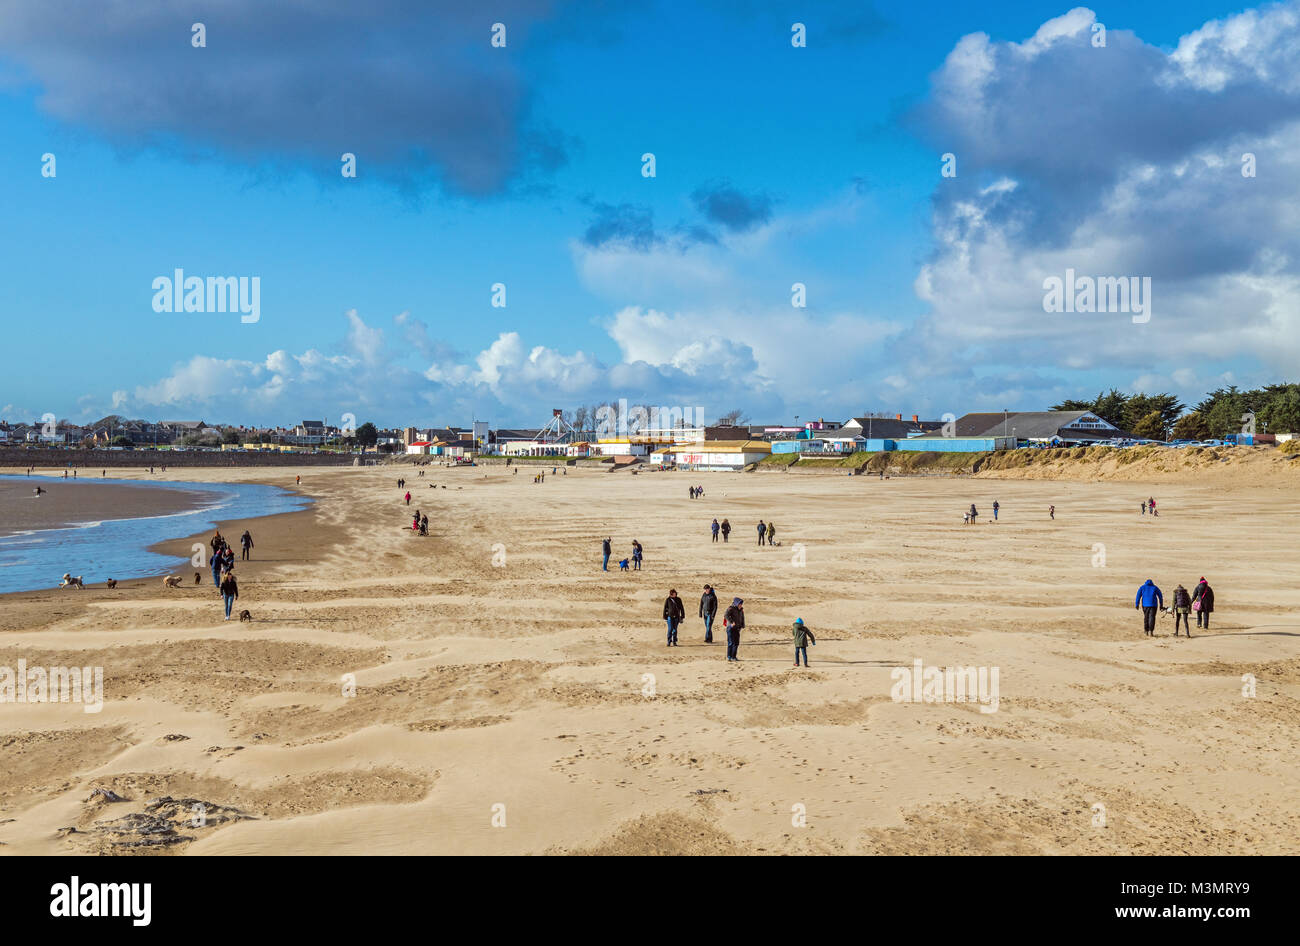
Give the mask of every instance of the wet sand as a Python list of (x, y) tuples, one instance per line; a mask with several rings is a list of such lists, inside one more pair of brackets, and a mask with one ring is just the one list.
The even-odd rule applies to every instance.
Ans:
[[(1300, 599), (1294, 483), (1264, 476), (1135, 483), (715, 474), (640, 474), (573, 471), (535, 486), (527, 470), (430, 468), (422, 480), (408, 468), (304, 471), (302, 490), (318, 500), (312, 510), (245, 523), (257, 544), (253, 563), (236, 565), (252, 623), (224, 623), (211, 583), (166, 590), (156, 578), (78, 592), (23, 592), (0, 601), (0, 665), (103, 665), (107, 701), (98, 715), (72, 705), (0, 705), (0, 741), (8, 770), (0, 795), (0, 838), (7, 853), (1296, 853), (1300, 848)], [(894, 702), (892, 669), (924, 665), (998, 667), (999, 705)], [(1132, 595), (1148, 575), (1169, 592), (1209, 575), (1219, 598), (1211, 631), (1174, 639), (1170, 617), (1145, 639)], [(726, 663), (721, 642), (705, 646), (696, 606), (703, 581), (747, 600), (740, 664)], [(599, 539), (613, 535), (616, 561), (637, 537), (647, 549), (642, 573), (600, 572)], [(135, 812), (174, 821), (170, 843), (144, 848), (119, 819)], [(666, 649), (660, 610), (668, 586), (685, 596), (680, 648)], [(801, 616), (818, 635), (810, 669), (793, 669), (789, 625)], [(200, 801), (211, 814), (201, 829), (149, 802), (160, 796)], [(984, 513), (996, 497), (1002, 521), (963, 527), (960, 513), (973, 500)], [(757, 548), (752, 524), (774, 517), (781, 547)], [(708, 541), (710, 518), (728, 516), (736, 529), (726, 546)], [(421, 539), (406, 528), (416, 505), (429, 513), (433, 535)], [(286, 476), (239, 469), (213, 475), (285, 485)], [(1141, 517), (1138, 501), (1158, 495), (1161, 518)], [(113, 788), (126, 802), (88, 800), (93, 787)], [(394, 480), (405, 473), (415, 500), (405, 508)], [(704, 482), (706, 499), (685, 498), (692, 482)]]
[[(86, 478), (64, 480), (40, 476), (10, 478), (0, 478), (0, 536), (35, 530), (72, 526), (87, 522), (167, 515), (199, 508), (212, 498), (210, 494), (190, 489), (144, 488), (118, 482)], [(44, 489), (44, 493), (38, 496), (34, 492), (37, 487)]]

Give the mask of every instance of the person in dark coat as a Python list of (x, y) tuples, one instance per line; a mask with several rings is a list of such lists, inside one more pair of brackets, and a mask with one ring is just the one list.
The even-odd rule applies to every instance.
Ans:
[(720, 528), (724, 543), (727, 542), (731, 530), (731, 526), (728, 520), (724, 518), (721, 524)]
[(718, 608), (718, 603), (716, 594), (710, 585), (706, 584), (700, 601), (699, 616), (703, 619), (705, 628), (704, 643), (712, 643), (711, 627)]
[[(1214, 609), (1214, 592), (1203, 575), (1192, 592), (1192, 601), (1197, 614), (1197, 628), (1203, 627), (1208, 630), (1210, 625), (1210, 615)], [(1194, 606), (1199, 602), (1199, 607)]]
[(674, 588), (669, 590), (669, 594), (664, 603), (663, 614), (667, 627), (667, 646), (678, 646), (677, 637), (678, 626), (685, 617), (684, 607)]
[(727, 636), (727, 661), (738, 661), (738, 649), (741, 638), (741, 631), (745, 625), (742, 598), (736, 597), (724, 614), (724, 624)]
[(1138, 589), (1135, 599), (1135, 608), (1143, 611), (1144, 633), (1148, 636), (1154, 636), (1154, 631), (1159, 610), (1163, 605), (1163, 594), (1150, 578)]
[(1190, 624), (1191, 596), (1185, 587), (1179, 584), (1173, 593), (1172, 607), (1175, 618), (1175, 636), (1179, 636), (1180, 624), (1186, 628), (1188, 637), (1190, 638)]
[(608, 563), (611, 553), (611, 540), (608, 536), (602, 543), (602, 554), (603, 556), (602, 569), (608, 572)]
[(757, 525), (758, 545), (764, 545), (766, 540), (767, 528), (766, 524), (761, 519)]
[(222, 575), (219, 588), (223, 600), (225, 613), (225, 620), (229, 621), (234, 601), (238, 599), (239, 595), (237, 582), (233, 570), (228, 570)]
[(712, 541), (716, 543), (719, 539), (720, 526), (718, 520), (714, 517), (711, 526)]

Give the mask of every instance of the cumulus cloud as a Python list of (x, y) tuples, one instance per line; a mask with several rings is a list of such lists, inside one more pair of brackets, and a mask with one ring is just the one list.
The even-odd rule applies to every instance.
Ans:
[[(486, 194), (501, 191), (511, 181), (545, 175), (566, 161), (567, 140), (532, 115), (530, 85), (518, 66), (531, 29), (553, 13), (560, 0), (497, 0), (488, 16), (471, 4), (384, 0), (363, 4), (345, 0), (279, 5), (256, 0), (234, 0), (185, 11), (164, 0), (80, 4), (66, 0), (15, 0), (0, 6), (0, 48), (40, 88), (40, 106), (55, 117), (97, 129), (124, 147), (163, 146), (189, 153), (215, 152), (253, 165), (284, 160), (317, 168), (322, 176), (338, 179), (340, 154), (356, 153), (361, 177), (372, 174), (410, 184), (430, 177), (461, 193)], [(508, 49), (492, 48), (488, 30), (496, 20), (508, 24)], [(191, 46), (191, 22), (206, 25), (206, 48)]]
[[(931, 308), (898, 356), (902, 372), (919, 392), (939, 376), (1002, 379), (1021, 366), (1056, 367), (1055, 377), (1031, 381), (1038, 396), (1098, 370), (1127, 371), (1134, 381), (1168, 383), (1176, 393), (1197, 396), (1195, 386), (1225, 370), (1226, 359), (1248, 359), (1270, 380), (1292, 371), (1300, 352), (1300, 247), (1291, 211), (1300, 195), (1300, 84), (1281, 64), (1295, 65), (1300, 28), (1296, 5), (1288, 4), (1211, 23), (1182, 39), (1172, 54), (1148, 45), (1132, 34), (1110, 28), (1104, 48), (1092, 46), (1094, 13), (1080, 8), (1047, 22), (1026, 42), (994, 42), (981, 33), (960, 40), (933, 80), (932, 99), (919, 114), (929, 135), (958, 158), (958, 177), (938, 182), (933, 209), (934, 254), (918, 273), (914, 290)], [(1069, 269), (1082, 276), (1150, 276), (1154, 303), (1149, 323), (1135, 325), (1128, 314), (1047, 313), (1043, 309), (1044, 281)], [(1258, 175), (1242, 176), (1244, 154), (1253, 154)], [(989, 398), (1009, 398), (1016, 386), (1003, 384)]]

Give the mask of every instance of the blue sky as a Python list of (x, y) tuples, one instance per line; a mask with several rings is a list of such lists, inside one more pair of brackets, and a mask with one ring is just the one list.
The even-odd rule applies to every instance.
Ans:
[[(542, 423), (552, 408), (615, 400), (745, 411), (758, 421), (882, 411), (933, 416), (970, 410), (1035, 409), (1111, 386), (1196, 397), (1221, 384), (1293, 379), (1300, 344), (1295, 206), (1300, 186), (1300, 8), (1291, 3), (1250, 9), (1205, 2), (1093, 5), (768, 3), (761, 0), (644, 4), (503, 0), (486, 16), (469, 4), (320, 1), (309, 10), (252, 0), (206, 3), (200, 15), (158, 0), (85, 7), (51, 0), (11, 0), (0, 7), (0, 276), (7, 354), (0, 401), (3, 420), (129, 416), (270, 424), (348, 413), (383, 424)], [(1092, 275), (1152, 277), (1153, 319), (1043, 312), (1043, 279), (1069, 268)], [(188, 275), (260, 277), (261, 320), (251, 325), (228, 313), (155, 313), (151, 281), (179, 267)], [(341, 153), (357, 155), (357, 178), (340, 176)], [(940, 177), (942, 153), (957, 155), (957, 178)], [(506, 24), (507, 47), (490, 46), (492, 23)], [(790, 46), (794, 22), (806, 24), (807, 48)], [(657, 177), (641, 176), (642, 153), (656, 154)], [(207, 47), (190, 45), (194, 21), (205, 23)], [(790, 305), (794, 282), (807, 286), (807, 307)], [(1245, 152), (1257, 155), (1256, 177), (1239, 173)], [(41, 176), (43, 154), (55, 154), (57, 176)], [(490, 305), (496, 282), (506, 284), (506, 307)]]

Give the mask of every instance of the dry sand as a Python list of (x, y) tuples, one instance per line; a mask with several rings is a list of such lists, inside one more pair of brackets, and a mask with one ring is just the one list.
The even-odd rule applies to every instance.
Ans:
[[(103, 665), (107, 701), (98, 715), (74, 705), (0, 705), (0, 852), (229, 854), (350, 853), (1294, 853), (1300, 850), (1300, 599), (1294, 478), (1286, 474), (1095, 483), (958, 477), (904, 478), (571, 471), (535, 486), (530, 470), (431, 468), (422, 480), (406, 469), (303, 470), (302, 490), (318, 500), (315, 510), (227, 526), (253, 527), (257, 560), (238, 569), (251, 623), (224, 623), (211, 585), (165, 591), (158, 580), (6, 596), (0, 603), (0, 665)], [(927, 665), (998, 667), (1001, 704), (992, 714), (971, 703), (893, 703), (890, 672), (919, 658)], [(1155, 640), (1143, 637), (1132, 595), (1148, 575), (1169, 592), (1206, 574), (1217, 590), (1213, 630), (1186, 641), (1163, 616)], [(747, 600), (741, 663), (726, 663), (721, 643), (705, 646), (696, 604), (702, 583)], [(642, 573), (600, 572), (599, 540), (610, 534), (619, 558), (637, 537), (647, 550)], [(661, 603), (670, 585), (687, 599), (680, 648), (665, 649)], [(811, 669), (793, 669), (789, 626), (800, 615), (817, 634)], [(290, 484), (296, 471), (208, 470), (173, 476)], [(435, 535), (414, 537), (394, 479), (405, 473)], [(973, 500), (985, 516), (998, 498), (1002, 521), (963, 528), (960, 513)], [(752, 525), (774, 517), (781, 547), (757, 548)], [(714, 515), (737, 526), (728, 545), (710, 543), (707, 525)], [(1161, 518), (1140, 516), (1140, 499), (1155, 494)], [(114, 790), (127, 801), (88, 800), (96, 787)], [(1243, 697), (1243, 673), (1255, 676), (1256, 696)], [(347, 673), (356, 674), (356, 696), (341, 694)], [(705, 484), (705, 499), (687, 499), (691, 482)]]

